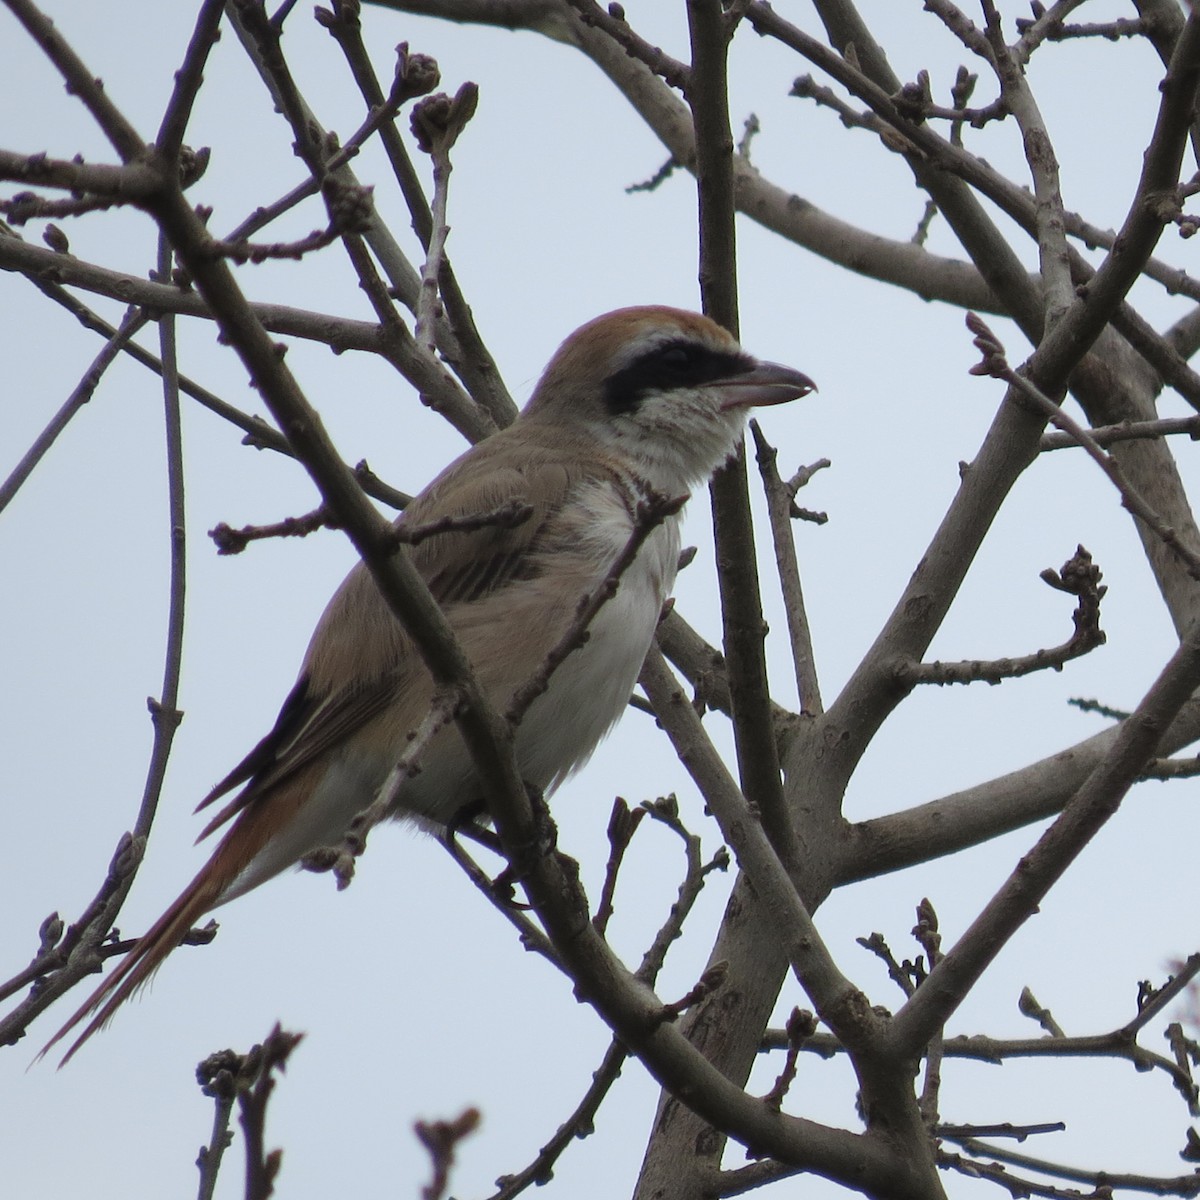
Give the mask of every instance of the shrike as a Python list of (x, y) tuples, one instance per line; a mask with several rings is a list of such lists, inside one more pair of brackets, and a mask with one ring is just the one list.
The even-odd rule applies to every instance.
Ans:
[[(501, 711), (569, 630), (582, 597), (600, 586), (634, 534), (639, 501), (651, 493), (677, 498), (704, 481), (734, 452), (748, 408), (787, 402), (812, 392), (815, 384), (797, 370), (752, 358), (726, 331), (704, 316), (665, 307), (635, 307), (600, 316), (569, 336), (550, 361), (523, 413), (510, 427), (469, 450), (441, 473), (399, 518), (410, 529), (449, 517), (476, 517), (515, 503), (532, 510), (518, 525), (489, 523), (430, 536), (408, 551), (469, 657), (484, 691)], [(370, 804), (430, 706), (434, 686), (410, 638), (391, 612), (363, 564), (357, 565), (334, 595), (317, 625), (295, 684), (269, 734), (203, 799), (201, 809), (243, 784), (200, 835), (233, 822), (198, 875), (49, 1044), (92, 1016), (67, 1058), (153, 973), (203, 913), (259, 885), (316, 849), (340, 842), (353, 818)], [(649, 533), (612, 596), (592, 621), (586, 643), (562, 662), (514, 732), (517, 763), (525, 780), (549, 792), (583, 763), (624, 711), (674, 579), (680, 545), (679, 517), (671, 516)], [(404, 783), (391, 815), (444, 825), (483, 795), (472, 759), (452, 724), (436, 734), (420, 758), (420, 771)]]

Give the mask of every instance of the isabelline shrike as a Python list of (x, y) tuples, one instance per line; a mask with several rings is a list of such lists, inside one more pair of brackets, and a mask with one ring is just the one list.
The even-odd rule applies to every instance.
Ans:
[[(526, 520), (431, 535), (408, 551), (474, 666), (480, 685), (501, 710), (570, 629), (581, 598), (601, 585), (633, 535), (639, 502), (650, 493), (676, 498), (707, 479), (737, 446), (747, 409), (801, 398), (815, 387), (805, 374), (751, 357), (726, 331), (704, 316), (665, 307), (636, 307), (600, 316), (571, 335), (553, 356), (520, 419), (447, 466), (399, 519), (411, 529), (444, 518), (488, 514), (515, 502), (533, 510)], [(207, 796), (201, 807), (245, 784), (203, 831), (233, 822), (200, 873), (53, 1040), (94, 1014), (68, 1058), (160, 964), (203, 913), (253, 888), (317, 849), (340, 842), (354, 816), (370, 804), (430, 706), (433, 684), (411, 640), (360, 563), (338, 589), (319, 621), (294, 687), (269, 734)], [(515, 732), (515, 751), (522, 778), (548, 792), (583, 763), (620, 716), (630, 695), (675, 576), (681, 538), (677, 515), (650, 531), (612, 597), (594, 616), (586, 643), (562, 662)], [(436, 735), (421, 755), (419, 772), (404, 782), (392, 814), (444, 825), (483, 795), (472, 759), (452, 724)]]

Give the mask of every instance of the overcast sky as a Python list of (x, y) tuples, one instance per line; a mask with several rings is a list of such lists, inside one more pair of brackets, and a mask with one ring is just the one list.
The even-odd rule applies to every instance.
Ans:
[[(0, 1064), (0, 1190), (14, 1196), (190, 1196), (212, 1109), (191, 1078), (195, 1064), (217, 1048), (247, 1049), (277, 1021), (306, 1035), (271, 1103), (268, 1141), (285, 1149), (280, 1196), (414, 1196), (428, 1172), (410, 1124), (479, 1106), (484, 1124), (462, 1149), (452, 1192), (464, 1200), (526, 1164), (582, 1095), (609, 1039), (598, 1019), (477, 894), (434, 841), (396, 826), (376, 831), (352, 887), (337, 895), (330, 878), (288, 874), (218, 914), (221, 934), (209, 948), (179, 950), (149, 990), (63, 1072), (27, 1063), (69, 1008), (53, 1009)], [(145, 698), (161, 691), (168, 550), (161, 391), (154, 375), (121, 361), (0, 520), (0, 743), (6, 865), (0, 875), (0, 977), (32, 957), (39, 922), (54, 909), (70, 920), (85, 906), (138, 806), (151, 738)], [(476, 80), (480, 110), (455, 149), (449, 255), (513, 395), (523, 403), (555, 345), (584, 320), (622, 304), (698, 305), (693, 187), (682, 172), (652, 193), (624, 194), (659, 168), (666, 153), (596, 69), (573, 50), (533, 35), (461, 28), (368, 8), (365, 35), (385, 76), (398, 41), (438, 58), (446, 90)], [(786, 471), (825, 456), (834, 462), (799, 499), (831, 520), (795, 529), (824, 693), (836, 695), (905, 585), (1001, 400), (1001, 385), (966, 375), (975, 355), (960, 312), (847, 273), (740, 221), (742, 341), (755, 354), (797, 366), (818, 381), (821, 393), (761, 417)], [(1117, 496), (1080, 455), (1056, 454), (1033, 467), (1015, 490), (931, 655), (949, 659), (1021, 654), (1066, 640), (1071, 602), (1037, 580), (1084, 543), (1105, 571), (1107, 647), (1058, 675), (917, 694), (879, 736), (852, 785), (847, 814), (855, 820), (935, 798), (1063, 748), (1103, 727), (1065, 704), (1074, 695), (1132, 708), (1172, 649), (1172, 632)], [(266, 730), (293, 681), (311, 627), (354, 556), (341, 534), (259, 544), (239, 557), (218, 559), (205, 530), (296, 516), (317, 502), (304, 470), (282, 457), (245, 448), (231, 425), (186, 405), (189, 609), (180, 730), (148, 856), (120, 923), (126, 935), (143, 930), (201, 866), (193, 805)], [(1027, 983), (1071, 1033), (1107, 1031), (1132, 1016), (1137, 979), (1156, 979), (1195, 948), (1194, 783), (1143, 785), (995, 965), (949, 1031), (1034, 1035), (1015, 1003)], [(1186, 1120), (1166, 1083), (1111, 1066), (947, 1065), (944, 1119), (1071, 1122), (1032, 1152), (1110, 1169), (1174, 1172)], [(910, 237), (922, 213), (901, 160), (786, 92), (805, 64), (746, 30), (735, 45), (733, 114), (762, 120), (753, 158), (763, 172), (802, 197), (890, 238)], [(1067, 203), (1103, 227), (1122, 220), (1158, 100), (1150, 50), (1102, 44), (1047, 51), (1057, 67), (1032, 73), (1063, 163)], [(384, 363), (294, 343), (287, 359), (346, 457), (415, 492), (464, 446)], [(229, 31), (214, 52), (188, 142), (214, 148), (208, 174), (194, 192), (221, 233), (304, 178), (289, 134)], [(817, 918), (841, 965), (881, 1005), (899, 998), (855, 938), (879, 930), (908, 958), (914, 904), (930, 896), (952, 940), (1037, 836), (1030, 829), (971, 853), (834, 895)], [(64, 0), (46, 7), (143, 136), (152, 137), (190, 31), (194, 5)], [(0, 411), (0, 476), (8, 472), (101, 347), (21, 277), (0, 274), (6, 373)], [(646, 717), (634, 711), (554, 803), (564, 849), (582, 860), (591, 896), (599, 891), (612, 796), (638, 801), (674, 791), (711, 853), (720, 843), (684, 773)], [(15, 20), (0, 12), (0, 89), (9, 149), (110, 162), (111, 152)], [(629, 1192), (658, 1092), (639, 1065), (629, 1064), (592, 1136), (559, 1162), (556, 1195), (602, 1200)], [(669, 906), (682, 869), (674, 838), (649, 829), (636, 842), (618, 899), (614, 941), (635, 962)], [(370, 313), (339, 248), (309, 259), (242, 270), (247, 294), (369, 320)], [(302, 3), (289, 20), (284, 48), (323, 125), (348, 136), (363, 110), (336, 49)], [(915, 1), (865, 0), (903, 79), (929, 66), (944, 95), (962, 56)], [(146, 218), (121, 212), (69, 223), (73, 252), (139, 274), (154, 265), (154, 234)], [(262, 410), (235, 358), (198, 322), (181, 324), (182, 368), (239, 407)], [(720, 640), (705, 495), (692, 502), (686, 539), (702, 548), (677, 587), (681, 612), (715, 642)], [(804, 1061), (794, 1097), (805, 1114), (854, 1126), (852, 1081), (844, 1065)], [(729, 882), (715, 879), (661, 982), (664, 998), (686, 993), (703, 961)], [(687, 57), (683, 5), (629, 0), (630, 20), (679, 57)], [(415, 243), (383, 161), (370, 149), (355, 166), (416, 261)], [(780, 702), (796, 704), (783, 639), (771, 658)], [(1145, 289), (1143, 312), (1163, 326), (1186, 309)], [(325, 222), (311, 203), (272, 237), (299, 236)], [(1011, 167), (1020, 146), (1011, 132), (985, 143), (992, 161)], [(240, 1141), (224, 1170), (219, 1196), (241, 1195)], [(1027, 349), (1013, 327), (996, 322), (1015, 363)], [(958, 254), (945, 225), (934, 222), (931, 246)], [(982, 1195), (982, 1186), (948, 1178), (953, 1196)], [(772, 627), (785, 628), (774, 587), (767, 587)], [(1195, 479), (1195, 449), (1180, 451), (1185, 480)], [(814, 30), (807, 6), (780, 4)]]

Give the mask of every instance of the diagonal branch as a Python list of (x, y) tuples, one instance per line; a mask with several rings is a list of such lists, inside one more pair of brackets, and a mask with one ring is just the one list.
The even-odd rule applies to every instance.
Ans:
[(958, 1006), (970, 988), (1013, 935), (1035, 911), (1051, 887), (1119, 807), (1146, 762), (1155, 753), (1164, 733), (1200, 684), (1200, 628), (1186, 637), (1133, 714), (1120, 726), (1103, 761), (1095, 768), (1055, 821), (954, 946), (895, 1017), (891, 1031), (896, 1049), (917, 1055)]
[(125, 317), (120, 328), (112, 332), (105, 345), (61, 407), (0, 486), (0, 513), (5, 509), (72, 419), (86, 403), (90, 401), (108, 368), (120, 352), (127, 347), (131, 339), (145, 324), (148, 319), (144, 313), (133, 311)]
[(62, 76), (69, 92), (81, 100), (123, 161), (127, 163), (144, 155), (146, 147), (136, 130), (105, 92), (102, 81), (90, 71), (49, 20), (31, 0), (5, 0), (7, 5)]
[(169, 158), (176, 158), (180, 153), (188, 122), (203, 79), (204, 66), (219, 37), (219, 27), (225, 8), (224, 0), (204, 0), (183, 63), (175, 75), (175, 85), (160, 124), (155, 143), (159, 151)]
[(1123, 506), (1146, 526), (1175, 553), (1191, 577), (1200, 580), (1200, 555), (1183, 542), (1178, 534), (1149, 504), (1127, 479), (1119, 464), (1099, 446), (1085, 430), (1025, 376), (1012, 370), (1004, 356), (1003, 347), (985, 323), (975, 313), (967, 313), (967, 326), (976, 335), (974, 342), (984, 355), (982, 361), (970, 370), (972, 374), (986, 374), (1003, 380), (1049, 421), (1076, 441), (1102, 469), (1119, 493)]

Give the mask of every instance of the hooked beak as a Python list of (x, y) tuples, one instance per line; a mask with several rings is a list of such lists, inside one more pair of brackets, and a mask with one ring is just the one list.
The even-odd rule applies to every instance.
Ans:
[(745, 408), (776, 405), (800, 398), (817, 390), (816, 384), (802, 373), (784, 365), (770, 362), (759, 362), (749, 370), (719, 382), (716, 386), (722, 397), (720, 405), (723, 411)]

